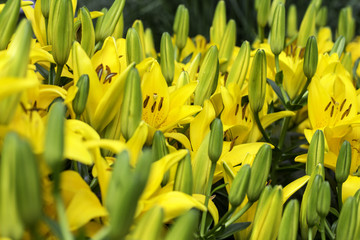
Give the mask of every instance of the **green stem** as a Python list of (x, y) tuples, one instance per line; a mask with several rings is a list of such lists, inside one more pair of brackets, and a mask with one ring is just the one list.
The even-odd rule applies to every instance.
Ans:
[(338, 183), (338, 189), (337, 187), (338, 193), (337, 195), (338, 197), (339, 213), (340, 212), (342, 208), (342, 183)]
[(312, 240), (313, 238), (313, 237), (312, 234), (313, 236), (312, 231), (312, 227), (309, 227), (308, 232), (308, 240)]
[(50, 85), (54, 85), (54, 81), (55, 77), (54, 74), (55, 76), (55, 69), (54, 71), (55, 67), (55, 65), (56, 64), (52, 63), (51, 62), (50, 67), (48, 78), (48, 84)]
[(90, 184), (90, 188), (93, 190), (98, 184), (98, 178), (93, 178)]
[(277, 53), (275, 56), (275, 63), (276, 69), (276, 73), (280, 72), (279, 57), (279, 56)]
[(178, 63), (179, 61), (180, 63), (181, 58), (181, 54), (183, 49), (178, 49), (178, 54), (176, 58), (178, 59), (176, 59)]
[(325, 226), (325, 220), (326, 219), (322, 218), (320, 224), (321, 239), (324, 240), (326, 240), (325, 229), (324, 224)]
[(265, 42), (264, 41), (264, 27), (258, 26), (258, 35), (261, 43)]
[(206, 233), (205, 237), (208, 237), (209, 236), (218, 230), (228, 218), (229, 216), (233, 214), (233, 212), (237, 209), (232, 207), (220, 220), (210, 231)]
[[(208, 205), (211, 190), (212, 182), (216, 166), (216, 162), (212, 162), (210, 172), (208, 184), (205, 195), (205, 202), (204, 204), (207, 209)], [(203, 237), (205, 233), (205, 228), (207, 212), (209, 211), (203, 211), (202, 215), (201, 224), (201, 228), (200, 235)]]
[(300, 163), (298, 164), (291, 165), (289, 166), (280, 167), (276, 170), (281, 171), (290, 169), (294, 169), (298, 168), (303, 169), (304, 163)]
[(255, 114), (254, 112), (254, 118), (257, 125), (264, 138), (268, 143), (272, 143), (272, 142), (265, 131), (265, 130), (262, 125), (260, 121), (260, 119), (257, 111)]
[(68, 224), (65, 212), (65, 208), (61, 197), (60, 192), (58, 192), (54, 194), (56, 204), (56, 208), (59, 222), (60, 230), (62, 234), (63, 239), (66, 240), (72, 240), (73, 238), (72, 234), (70, 233)]
[(233, 223), (237, 220), (251, 207), (253, 203), (251, 202), (247, 202), (246, 205), (229, 220), (225, 223), (225, 227), (227, 227)]
[(307, 78), (306, 84), (305, 85), (302, 90), (300, 94), (295, 98), (293, 103), (296, 104), (298, 104), (305, 93), (306, 92), (309, 85), (311, 81), (311, 78)]
[(333, 232), (332, 232), (330, 227), (327, 221), (324, 219), (324, 223), (326, 232), (328, 236), (331, 240), (335, 240), (335, 236)]
[(278, 146), (279, 149), (283, 150), (283, 146), (285, 139), (287, 130), (288, 130), (289, 125), (291, 118), (292, 117), (287, 117), (283, 120), (282, 127), (280, 135)]
[(60, 85), (61, 75), (64, 65), (58, 65), (56, 74), (55, 79), (54, 85), (60, 86), (58, 85)]

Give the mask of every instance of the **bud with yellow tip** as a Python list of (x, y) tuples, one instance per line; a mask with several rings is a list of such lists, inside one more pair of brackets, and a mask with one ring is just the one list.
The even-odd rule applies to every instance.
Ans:
[(236, 41), (236, 23), (235, 21), (231, 19), (228, 23), (225, 30), (220, 46), (219, 51), (219, 58), (221, 62), (220, 69), (221, 72), (226, 72), (227, 70), (228, 63), (232, 56)]
[(171, 85), (174, 77), (175, 67), (174, 50), (170, 34), (166, 32), (162, 34), (160, 48), (160, 64), (162, 73), (166, 81), (169, 86)]
[(219, 1), (216, 7), (213, 19), (212, 25), (210, 29), (210, 41), (218, 45), (220, 45), (221, 41), (225, 31), (226, 25), (226, 10), (225, 1), (221, 0), (222, 1)]
[(136, 64), (140, 63), (143, 59), (143, 51), (141, 41), (138, 32), (133, 28), (129, 28), (126, 37), (126, 54), (127, 64), (129, 65), (133, 62), (137, 63)]
[(251, 109), (254, 114), (256, 114), (260, 112), (263, 106), (265, 101), (266, 89), (266, 81), (267, 71), (266, 58), (265, 51), (261, 49), (259, 49), (256, 53), (253, 60), (252, 65), (250, 72), (249, 85), (249, 100)]
[(242, 44), (238, 54), (231, 68), (230, 72), (226, 81), (226, 85), (227, 87), (230, 83), (235, 82), (240, 88), (243, 86), (249, 66), (250, 58), (250, 45), (248, 41), (244, 41)]
[(303, 48), (301, 47), (305, 47), (306, 44), (309, 37), (315, 34), (315, 26), (316, 14), (316, 10), (314, 4), (310, 4), (307, 9), (302, 21), (300, 27), (297, 40), (297, 46)]
[(274, 54), (275, 55), (279, 55), (282, 51), (284, 49), (285, 39), (285, 8), (284, 4), (280, 3), (276, 6), (276, 7), (271, 27), (270, 44), (271, 50)]
[(236, 175), (230, 189), (229, 196), (229, 202), (233, 208), (235, 208), (239, 206), (243, 201), (245, 197), (248, 188), (251, 170), (250, 165), (246, 164), (246, 165), (242, 166), (239, 171)]
[(89, 10), (85, 7), (81, 7), (79, 12), (79, 16), (81, 23), (81, 45), (84, 50), (89, 57), (93, 56), (95, 45), (95, 33), (92, 21)]

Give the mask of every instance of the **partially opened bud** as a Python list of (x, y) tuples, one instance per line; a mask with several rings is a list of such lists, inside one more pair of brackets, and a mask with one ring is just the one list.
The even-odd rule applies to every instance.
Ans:
[(165, 240), (171, 240), (175, 239), (184, 240), (193, 239), (193, 235), (195, 232), (198, 225), (199, 217), (199, 212), (195, 209), (191, 209), (186, 213), (178, 218), (174, 224), (172, 226), (167, 234), (165, 238)]
[(216, 7), (213, 19), (212, 25), (210, 29), (210, 41), (218, 45), (220, 45), (221, 41), (225, 31), (226, 25), (226, 8), (225, 1), (221, 0), (222, 1), (219, 1)]
[(321, 185), (319, 190), (317, 203), (317, 207), (316, 209), (318, 214), (321, 218), (325, 218), (329, 212), (331, 203), (331, 192), (330, 185), (328, 181), (324, 181)]
[(304, 17), (301, 23), (298, 35), (297, 42), (297, 46), (303, 48), (307, 43), (309, 37), (315, 34), (315, 26), (316, 14), (316, 10), (314, 4), (310, 4), (308, 7)]
[(174, 186), (173, 190), (183, 192), (187, 194), (192, 195), (193, 180), (192, 169), (190, 153), (188, 152), (184, 158), (179, 162), (177, 168), (174, 182)]
[(319, 27), (325, 27), (327, 22), (328, 14), (328, 10), (326, 6), (323, 7), (322, 6), (316, 16), (316, 25)]
[(125, 84), (123, 100), (120, 111), (120, 118), (121, 130), (122, 134), (126, 140), (130, 139), (139, 125), (141, 120), (142, 112), (142, 96), (140, 84), (140, 77), (138, 72), (136, 68), (132, 68), (129, 72)]
[(335, 174), (335, 178), (338, 184), (345, 182), (349, 176), (351, 163), (352, 158), (351, 153), (351, 146), (349, 142), (345, 140), (342, 144), (339, 152), (336, 164)]
[(166, 32), (162, 34), (162, 35), (160, 47), (160, 64), (162, 73), (166, 81), (169, 86), (171, 85), (173, 80), (175, 69), (175, 65), (174, 50), (170, 34)]
[(1, 12), (0, 13), (0, 44), (0, 50), (5, 50), (16, 28), (19, 16), (21, 0), (13, 0), (11, 1), (6, 1), (5, 5)]
[(271, 29), (270, 44), (271, 50), (275, 55), (279, 55), (282, 51), (284, 49), (285, 39), (285, 8), (284, 4), (280, 3), (279, 3), (276, 8), (274, 14), (273, 20), (272, 22)]
[(354, 197), (350, 197), (345, 200), (338, 219), (338, 222), (336, 230), (336, 239), (339, 240), (343, 240), (354, 239), (354, 235), (356, 230), (357, 223), (359, 216), (357, 216), (357, 210), (358, 206), (357, 205)]
[(223, 126), (221, 121), (219, 118), (215, 118), (211, 126), (210, 138), (209, 142), (208, 153), (210, 160), (214, 163), (216, 163), (220, 157), (222, 152), (223, 144), (223, 137), (224, 139), (223, 132)]
[(284, 211), (281, 222), (278, 236), (278, 240), (296, 240), (297, 238), (298, 227), (299, 215), (299, 204), (298, 200), (294, 199), (291, 199), (287, 204)]
[(175, 41), (175, 43), (178, 49), (183, 49), (185, 46), (187, 42), (189, 31), (189, 13), (187, 8), (183, 5), (179, 5), (178, 9), (176, 13), (174, 25)]
[(319, 221), (320, 220), (317, 211), (318, 193), (320, 189), (320, 187), (323, 181), (323, 179), (321, 175), (316, 175), (314, 180), (311, 186), (310, 191), (308, 197), (307, 207), (306, 216), (307, 223), (310, 228), (316, 225)]
[(243, 201), (245, 197), (248, 187), (248, 185), (250, 177), (251, 170), (250, 165), (246, 164), (246, 165), (242, 166), (238, 173), (236, 175), (230, 189), (229, 196), (229, 202), (232, 206), (234, 208), (238, 207)]
[(339, 16), (337, 34), (339, 36), (344, 36), (346, 40), (346, 44), (350, 42), (353, 38), (355, 33), (355, 20), (352, 15), (352, 9), (351, 7), (347, 7), (342, 9), (341, 10)]
[(201, 53), (198, 53), (194, 58), (190, 64), (189, 68), (188, 69), (189, 77), (190, 81), (195, 81), (195, 77), (198, 72), (199, 67), (201, 58)]
[(182, 71), (179, 76), (178, 81), (177, 79), (176, 89), (178, 89), (190, 83), (190, 79), (189, 75), (187, 71)]
[(219, 60), (222, 62), (220, 66), (220, 71), (225, 73), (227, 69), (228, 63), (232, 56), (236, 41), (236, 25), (235, 21), (231, 19), (228, 23), (226, 27), (225, 32), (220, 45), (219, 52)]
[(261, 49), (259, 49), (256, 53), (253, 60), (251, 69), (250, 73), (249, 84), (249, 100), (251, 109), (254, 114), (259, 113), (262, 108), (264, 104), (265, 100), (266, 90), (266, 79), (267, 73), (266, 56), (265, 51)]
[(339, 36), (336, 40), (329, 54), (330, 55), (334, 54), (335, 52), (338, 56), (340, 60), (340, 58), (344, 50), (345, 46), (345, 37), (343, 36)]
[(81, 23), (81, 45), (89, 57), (93, 56), (95, 44), (95, 33), (92, 21), (89, 10), (85, 7), (81, 7), (83, 8), (80, 8), (80, 15), (79, 15)]
[(270, 12), (270, 0), (260, 0), (259, 2), (257, 14), (257, 20), (258, 26), (262, 27), (263, 28), (266, 26)]
[(226, 85), (227, 87), (230, 83), (234, 82), (241, 88), (244, 82), (248, 71), (250, 59), (250, 49), (251, 51), (250, 45), (248, 41), (244, 41), (242, 44), (238, 54), (233, 64), (232, 65), (230, 72), (226, 81)]
[(143, 24), (141, 20), (135, 20), (132, 26), (136, 31), (138, 33), (141, 44), (142, 50), (142, 59), (146, 58), (145, 57), (145, 51), (144, 53), (145, 48), (145, 44), (144, 29)]
[(319, 163), (324, 164), (324, 158), (325, 144), (324, 135), (322, 131), (321, 130), (317, 130), (313, 136), (311, 140), (307, 158), (306, 167), (306, 173), (307, 175), (311, 175), (314, 170)]
[(291, 4), (288, 11), (287, 22), (287, 36), (290, 38), (294, 37), (297, 33), (297, 10), (296, 5), (292, 4)]
[(147, 28), (145, 31), (145, 56), (147, 57), (151, 57), (156, 58), (157, 56), (156, 50), (155, 49), (153, 40), (153, 36), (152, 32), (150, 28)]
[(114, 31), (112, 34), (112, 35), (115, 39), (119, 39), (123, 37), (124, 23), (124, 17), (122, 13), (117, 23), (116, 24)]
[(143, 51), (142, 46), (138, 32), (133, 28), (129, 28), (126, 37), (126, 54), (127, 64), (129, 65), (133, 62), (135, 62), (137, 64), (141, 62), (143, 58)]
[(315, 74), (317, 69), (318, 59), (318, 50), (316, 38), (313, 36), (311, 36), (307, 41), (306, 45), (304, 58), (303, 69), (305, 76), (309, 79), (311, 79)]
[(79, 77), (77, 84), (78, 90), (78, 91), (72, 103), (72, 106), (74, 111), (77, 116), (79, 116), (84, 112), (86, 105), (88, 97), (90, 85), (89, 75), (85, 74)]

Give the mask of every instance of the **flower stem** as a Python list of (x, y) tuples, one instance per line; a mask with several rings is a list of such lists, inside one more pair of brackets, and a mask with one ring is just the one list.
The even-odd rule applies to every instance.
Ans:
[(217, 231), (215, 230), (218, 230), (228, 218), (231, 214), (232, 215), (236, 208), (234, 208), (232, 207), (220, 220), (216, 225), (217, 226), (213, 227), (210, 231), (205, 234), (205, 237), (207, 237), (211, 235), (213, 233)]
[(258, 26), (258, 35), (261, 43), (265, 42), (264, 41), (264, 27)]
[(331, 230), (330, 226), (329, 226), (327, 221), (324, 219), (324, 223), (326, 232), (331, 240), (335, 240), (335, 236), (333, 232)]
[(272, 143), (272, 142), (265, 131), (265, 130), (262, 125), (259, 117), (258, 112), (257, 112), (255, 113), (254, 114), (254, 119), (258, 127), (264, 138), (267, 142)]
[(56, 74), (55, 79), (54, 85), (60, 86), (58, 85), (60, 85), (61, 75), (64, 65), (58, 65)]
[(293, 103), (296, 104), (298, 104), (305, 93), (311, 81), (311, 78), (307, 78), (307, 80), (300, 94), (295, 98)]
[(342, 183), (338, 183), (337, 189), (338, 191), (338, 195), (337, 193), (338, 198), (339, 212), (341, 211), (342, 205)]
[(322, 218), (320, 224), (321, 239), (324, 240), (326, 240), (325, 229), (324, 224), (325, 226), (325, 220), (326, 219)]
[(311, 240), (313, 239), (312, 228), (313, 227), (309, 227), (308, 232), (308, 239)]
[(283, 148), (284, 141), (286, 136), (286, 133), (288, 129), (291, 118), (292, 117), (287, 117), (283, 120), (280, 136), (278, 146), (278, 148), (282, 150)]
[(233, 223), (237, 220), (252, 206), (253, 202), (247, 202), (246, 205), (229, 220), (225, 223), (225, 227), (227, 227)]
[(276, 73), (280, 72), (279, 57), (279, 56), (277, 53), (275, 56), (275, 63), (276, 69)]

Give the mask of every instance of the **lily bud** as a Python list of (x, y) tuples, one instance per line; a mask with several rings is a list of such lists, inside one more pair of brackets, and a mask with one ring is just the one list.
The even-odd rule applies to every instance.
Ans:
[(122, 134), (126, 140), (130, 139), (139, 125), (141, 120), (142, 112), (142, 96), (140, 84), (140, 77), (138, 72), (136, 68), (132, 68), (129, 72), (125, 84), (123, 100), (120, 111), (120, 118), (121, 130)]
[(126, 37), (126, 50), (127, 64), (129, 65), (133, 62), (135, 62), (137, 64), (141, 62), (143, 58), (143, 51), (142, 46), (138, 32), (133, 28), (129, 28)]
[(257, 14), (257, 20), (258, 26), (262, 27), (263, 29), (266, 25), (269, 17), (270, 11), (270, 0), (260, 0), (259, 2)]
[(253, 60), (251, 69), (250, 73), (249, 84), (248, 89), (249, 87), (249, 100), (251, 109), (254, 114), (256, 114), (261, 111), (265, 101), (266, 89), (266, 81), (267, 71), (266, 58), (265, 51), (261, 49), (259, 49), (256, 53)]
[(319, 11), (316, 15), (316, 26), (321, 27), (325, 27), (327, 22), (328, 14), (328, 10), (326, 6), (322, 7), (321, 7)]
[(235, 21), (231, 19), (228, 23), (226, 27), (225, 32), (220, 45), (219, 52), (219, 58), (221, 63), (220, 67), (220, 71), (222, 72), (226, 72), (229, 60), (231, 59), (235, 45), (236, 41), (236, 25)]
[[(98, 31), (97, 29), (101, 27), (103, 22), (105, 18), (106, 13), (107, 15), (108, 10), (107, 8), (103, 8), (102, 10), (101, 8), (101, 13), (102, 11), (103, 15), (97, 18), (95, 28), (95, 39), (96, 37), (96, 31)], [(106, 37), (105, 38), (106, 40)]]
[(226, 8), (225, 1), (221, 0), (222, 1), (219, 1), (216, 7), (213, 19), (212, 25), (210, 29), (210, 41), (218, 45), (220, 45), (221, 41), (225, 31), (226, 25)]
[(323, 179), (321, 175), (316, 175), (312, 184), (310, 190), (308, 197), (307, 207), (306, 216), (307, 223), (310, 228), (316, 225), (319, 220), (319, 216), (316, 210), (317, 208), (318, 197), (318, 193), (320, 189), (320, 187), (323, 181)]
[(181, 4), (179, 5), (178, 5), (175, 15), (174, 19), (173, 28), (173, 32), (176, 33), (179, 25), (181, 12), (183, 8), (184, 8), (186, 7), (182, 4)]
[(0, 13), (0, 27), (1, 31), (0, 38), (0, 50), (5, 50), (16, 28), (19, 16), (21, 0), (13, 0), (11, 1), (6, 1), (5, 5), (1, 12)]
[(249, 67), (250, 57), (250, 45), (248, 41), (244, 41), (242, 44), (238, 54), (231, 68), (230, 72), (226, 81), (226, 85), (227, 87), (230, 83), (235, 82), (241, 89), (245, 80), (247, 72)]
[(102, 41), (100, 42), (102, 42), (109, 36), (113, 33), (117, 23), (118, 23), (119, 19), (122, 14), (123, 9), (125, 4), (125, 0), (115, 0), (111, 7), (110, 8), (105, 14), (102, 19), (100, 24), (96, 24), (95, 35), (96, 42)]
[(144, 29), (143, 24), (141, 20), (135, 20), (132, 26), (136, 31), (138, 33), (142, 48), (143, 52), (142, 50), (142, 59), (146, 58), (145, 57), (145, 52), (144, 54), (145, 46), (144, 33)]
[(245, 197), (248, 187), (248, 185), (250, 177), (251, 170), (250, 165), (247, 164), (241, 167), (241, 168), (235, 177), (230, 189), (229, 196), (229, 202), (232, 206), (234, 208), (238, 207), (243, 201)]
[(186, 213), (178, 218), (174, 224), (172, 226), (167, 234), (165, 238), (165, 240), (170, 240), (177, 239), (182, 240), (193, 239), (193, 235), (198, 225), (199, 217), (199, 212), (195, 209), (191, 209)]
[(307, 160), (306, 165), (306, 173), (307, 175), (311, 175), (314, 170), (319, 163), (324, 164), (324, 154), (325, 144), (324, 135), (322, 131), (321, 130), (317, 130), (313, 136), (311, 140), (308, 152)]
[(310, 4), (307, 9), (302, 21), (300, 27), (297, 40), (297, 46), (302, 48), (303, 46), (304, 48), (307, 43), (307, 41), (309, 37), (315, 34), (315, 28), (316, 10), (314, 4)]
[(174, 23), (175, 43), (178, 49), (183, 49), (186, 45), (189, 32), (189, 13), (187, 8), (183, 5), (179, 5), (178, 9), (177, 10)]
[(281, 4), (285, 5), (286, 0), (275, 0), (271, 2), (270, 13), (269, 12), (268, 22), (269, 26), (271, 26), (273, 21), (274, 14), (277, 6), (279, 5), (277, 4)]
[(152, 151), (154, 159), (152, 160), (156, 161), (167, 155), (169, 152), (169, 151), (166, 145), (166, 140), (163, 133), (160, 131), (156, 131), (153, 138), (152, 147)]
[(252, 167), (247, 194), (248, 199), (250, 202), (254, 202), (258, 200), (261, 193), (265, 187), (266, 181), (268, 177), (272, 160), (272, 153), (270, 145), (266, 144), (262, 145), (257, 153), (253, 162)]
[(337, 36), (344, 36), (346, 40), (346, 44), (350, 42), (353, 38), (355, 33), (355, 20), (352, 15), (352, 11), (351, 7), (347, 7), (342, 9), (341, 10), (339, 16), (337, 34)]
[[(357, 216), (360, 216), (360, 189), (355, 193), (354, 197), (356, 201), (357, 209)], [(358, 218), (357, 220), (357, 224), (355, 228), (354, 239), (360, 239), (360, 222)]]
[(198, 53), (194, 58), (190, 64), (189, 68), (188, 69), (188, 70), (190, 81), (195, 81), (195, 77), (198, 71), (200, 63), (201, 57), (201, 53)]
[(278, 236), (278, 240), (296, 240), (297, 238), (298, 227), (299, 215), (299, 204), (298, 200), (295, 199), (291, 199), (287, 204), (285, 208), (281, 222)]
[(354, 198), (355, 197), (350, 197), (345, 200), (338, 219), (338, 222), (336, 230), (336, 239), (340, 240), (353, 239), (354, 239), (354, 235), (356, 230), (357, 222), (358, 221), (357, 210), (358, 207)]
[(193, 176), (192, 171), (191, 158), (189, 152), (188, 152), (184, 158), (179, 162), (177, 168), (174, 182), (174, 186), (173, 190), (176, 191), (180, 191), (185, 193), (189, 195), (192, 195), (193, 191), (192, 192), (193, 182)]
[(176, 89), (178, 89), (190, 83), (190, 79), (189, 74), (187, 71), (182, 71), (179, 76), (178, 81), (177, 79)]
[(83, 8), (80, 8), (80, 12), (79, 16), (81, 23), (81, 45), (84, 50), (89, 57), (93, 56), (95, 44), (95, 33), (92, 21), (89, 10), (85, 7), (81, 7)]
[(50, 110), (48, 114), (48, 118), (46, 127), (44, 147), (44, 151), (43, 155), (46, 162), (51, 169), (55, 174), (59, 174), (61, 166), (63, 160), (64, 148), (64, 141), (65, 115), (65, 111), (66, 113), (65, 107), (62, 102), (56, 102), (51, 105)]
[(335, 174), (335, 178), (338, 184), (344, 183), (347, 179), (349, 175), (350, 171), (351, 162), (352, 158), (351, 153), (351, 146), (349, 142), (345, 140), (342, 144), (342, 145), (339, 152), (336, 165)]
[(80, 76), (77, 83), (78, 91), (72, 103), (72, 106), (74, 111), (77, 116), (79, 116), (84, 112), (86, 105), (89, 92), (90, 85), (89, 81), (89, 77), (87, 74), (83, 74), (85, 75)]
[(311, 79), (315, 74), (317, 69), (318, 59), (318, 50), (316, 38), (313, 36), (311, 36), (307, 41), (306, 45), (304, 58), (303, 69), (305, 76), (309, 79)]
[(329, 182), (325, 181), (321, 183), (321, 185), (319, 190), (317, 203), (317, 207), (316, 209), (318, 214), (321, 218), (325, 218), (329, 212), (331, 203), (331, 193), (330, 186)]
[(114, 31), (112, 34), (112, 35), (115, 39), (119, 39), (123, 37), (124, 23), (124, 18), (122, 13), (117, 23), (116, 24)]
[(71, 0), (56, 0), (52, 5), (52, 10), (50, 11), (49, 22), (49, 28), (48, 28), (50, 40), (52, 45), (52, 54), (56, 63), (61, 66), (65, 65), (68, 59), (74, 38), (73, 33), (74, 33), (73, 26), (74, 28), (73, 12), (73, 8)]
[(223, 144), (223, 126), (221, 121), (219, 118), (215, 118), (211, 126), (210, 138), (209, 142), (208, 153), (210, 160), (214, 163), (216, 163), (220, 157), (222, 152)]
[(153, 40), (153, 36), (152, 32), (150, 28), (147, 28), (145, 31), (145, 53), (146, 57), (150, 57), (157, 58), (157, 54), (155, 49)]
[(198, 79), (199, 83), (195, 91), (194, 105), (202, 105), (205, 100), (210, 98), (211, 95), (215, 92), (218, 82), (219, 66), (218, 55), (218, 51), (216, 46), (210, 47), (205, 56), (199, 72)]
[(276, 8), (274, 14), (273, 20), (272, 22), (271, 29), (270, 44), (271, 50), (274, 54), (275, 55), (279, 55), (282, 51), (284, 49), (285, 39), (285, 8), (284, 4), (280, 3), (279, 3)]
[(41, 9), (42, 15), (43, 15), (45, 19), (49, 18), (50, 7), (51, 1), (52, 0), (42, 0), (41, 3)]
[(162, 35), (160, 47), (160, 64), (162, 72), (163, 75), (168, 85), (171, 86), (173, 80), (175, 69), (175, 65), (174, 50), (170, 34), (166, 32), (162, 34)]
[(288, 11), (287, 24), (287, 36), (290, 38), (294, 37), (297, 33), (298, 32), (297, 27), (297, 9), (295, 4), (291, 4)]
[(335, 53), (338, 55), (339, 58), (339, 60), (345, 48), (345, 37), (343, 36), (339, 36), (336, 40), (329, 54), (330, 56)]

